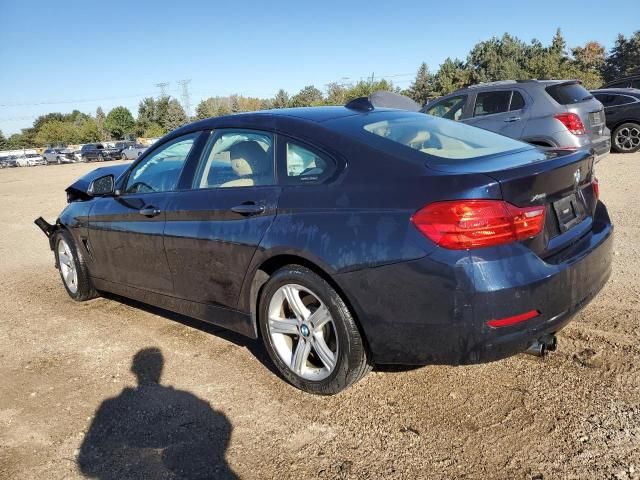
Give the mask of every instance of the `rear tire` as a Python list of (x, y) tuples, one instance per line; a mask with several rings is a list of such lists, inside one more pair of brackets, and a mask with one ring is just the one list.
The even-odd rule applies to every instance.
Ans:
[[(321, 277), (307, 268), (299, 265), (288, 265), (275, 272), (264, 286), (260, 295), (258, 321), (264, 345), (271, 359), (283, 377), (296, 387), (308, 393), (326, 395), (336, 394), (362, 379), (372, 368), (366, 346), (354, 318), (340, 295)], [(290, 306), (299, 302), (298, 306)]]
[(82, 254), (77, 248), (74, 240), (70, 233), (66, 230), (59, 230), (55, 237), (54, 248), (56, 261), (64, 287), (71, 298), (77, 301), (85, 301), (97, 297), (98, 293), (93, 286)]
[(633, 153), (640, 150), (640, 124), (630, 122), (617, 126), (612, 135), (612, 146), (615, 151), (621, 153)]

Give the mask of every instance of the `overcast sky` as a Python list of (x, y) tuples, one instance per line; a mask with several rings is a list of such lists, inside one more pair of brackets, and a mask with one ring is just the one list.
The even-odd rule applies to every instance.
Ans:
[(508, 32), (526, 41), (536, 38), (548, 45), (557, 27), (561, 28), (569, 47), (596, 40), (611, 48), (618, 32), (628, 36), (640, 28), (640, 15), (625, 6), (593, 1), (539, 0), (535, 2), (447, 1), (320, 1), (122, 1), (0, 0), (0, 129), (7, 136), (31, 125), (37, 115), (55, 111), (67, 112), (74, 109), (93, 114), (99, 104), (106, 111), (119, 104), (129, 107), (135, 115), (140, 98), (159, 94), (158, 82), (169, 82), (168, 94), (181, 98), (180, 79), (191, 79), (192, 111), (201, 98), (236, 93), (249, 96), (270, 97), (281, 87), (291, 94), (311, 83), (322, 89), (331, 81), (353, 82), (369, 76), (386, 77), (400, 87), (407, 87), (421, 62), (426, 61), (434, 71), (447, 56), (464, 58), (474, 43)]

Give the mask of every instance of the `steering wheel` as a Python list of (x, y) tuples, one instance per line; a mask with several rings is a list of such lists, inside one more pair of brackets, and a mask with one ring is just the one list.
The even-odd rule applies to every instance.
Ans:
[(138, 181), (131, 185), (127, 190), (128, 192), (135, 193), (142, 193), (153, 192), (156, 190), (149, 185), (141, 181)]

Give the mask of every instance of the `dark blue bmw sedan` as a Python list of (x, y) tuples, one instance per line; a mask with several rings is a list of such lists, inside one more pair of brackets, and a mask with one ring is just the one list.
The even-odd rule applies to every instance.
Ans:
[(334, 394), (362, 378), (374, 364), (464, 364), (495, 360), (527, 350), (540, 354), (555, 347), (555, 334), (603, 287), (611, 272), (612, 224), (599, 195), (591, 152), (548, 151), (473, 127), (419, 113), (376, 108), (362, 99), (346, 106), (267, 111), (209, 119), (186, 126), (167, 135), (131, 164), (97, 169), (67, 188), (69, 204), (52, 226), (41, 218), (36, 221), (49, 238), (65, 288), (74, 300), (85, 301), (105, 290), (220, 325), (253, 338), (261, 338), (277, 369), (295, 386), (311, 393)]

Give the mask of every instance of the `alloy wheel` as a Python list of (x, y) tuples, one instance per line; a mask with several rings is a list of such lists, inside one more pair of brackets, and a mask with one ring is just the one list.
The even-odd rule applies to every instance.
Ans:
[(65, 240), (61, 239), (58, 243), (58, 255), (59, 265), (63, 280), (70, 292), (75, 294), (78, 289), (78, 280), (75, 262), (69, 246)]
[(640, 127), (625, 127), (620, 129), (616, 132), (615, 139), (616, 146), (621, 150), (626, 151), (630, 151), (636, 149), (640, 144)]
[(338, 339), (335, 324), (327, 306), (319, 299), (317, 295), (307, 288), (296, 284), (286, 284), (279, 288), (271, 298), (268, 310), (268, 324), (269, 334), (275, 350), (282, 361), (297, 375), (305, 379), (318, 381), (327, 378), (335, 369), (338, 357)]

